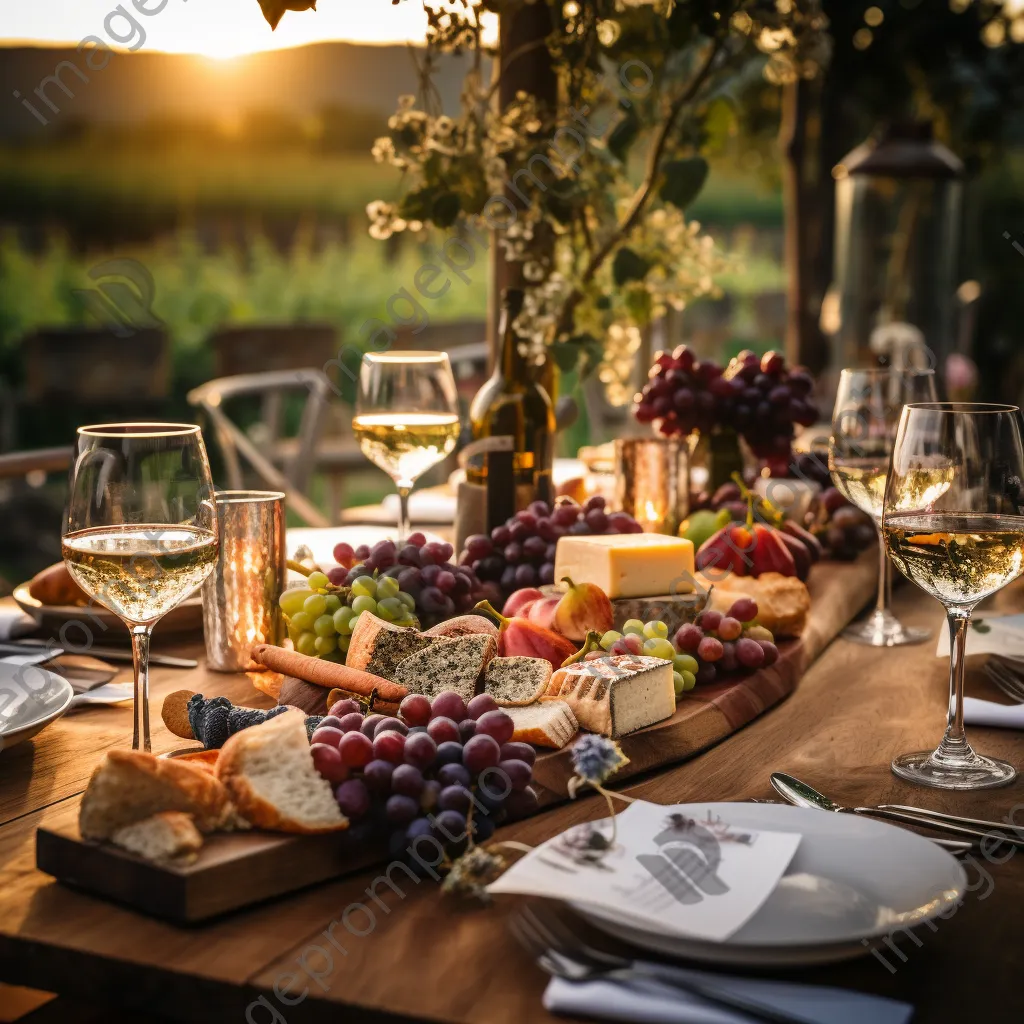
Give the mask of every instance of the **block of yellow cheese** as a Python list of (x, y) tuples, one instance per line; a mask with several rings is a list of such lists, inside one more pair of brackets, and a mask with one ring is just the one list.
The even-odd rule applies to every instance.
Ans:
[(559, 581), (568, 576), (577, 584), (585, 582), (599, 585), (610, 598), (633, 598), (690, 593), (694, 591), (694, 546), (689, 540), (660, 534), (643, 533), (622, 535), (568, 536), (558, 539), (554, 580)]

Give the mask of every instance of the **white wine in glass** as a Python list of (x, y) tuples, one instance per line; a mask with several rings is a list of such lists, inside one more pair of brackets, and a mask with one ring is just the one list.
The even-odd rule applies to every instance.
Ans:
[[(876, 608), (867, 618), (848, 627), (842, 634), (844, 638), (872, 646), (893, 646), (922, 642), (931, 636), (931, 630), (905, 627), (890, 610), (890, 566), (880, 532), (887, 475), (892, 448), (902, 409), (907, 402), (936, 401), (934, 372), (883, 368), (845, 369), (841, 373), (834, 411), (829, 449), (829, 467), (835, 487), (854, 505), (871, 516), (879, 533), (879, 581)], [(940, 492), (943, 485), (938, 463), (935, 478)]]
[[(968, 743), (963, 724), (964, 657), (972, 609), (1024, 572), (1024, 446), (1021, 439), (1019, 410), (1012, 406), (946, 403), (910, 404), (903, 410), (886, 487), (882, 525), (885, 542), (895, 565), (916, 585), (939, 600), (946, 608), (951, 643), (950, 684), (946, 732), (937, 750), (903, 755), (891, 762), (895, 774), (910, 781), (946, 789), (978, 789), (1004, 785), (1015, 779), (1016, 771), (1009, 763), (977, 754)], [(935, 465), (949, 466), (948, 481), (941, 488), (935, 484)]]
[(456, 386), (447, 354), (442, 352), (397, 351), (363, 356), (353, 429), (365, 456), (390, 476), (396, 485), (400, 499), (399, 542), (410, 535), (409, 497), (416, 480), (425, 472), (446, 458), (456, 447), (461, 427)]
[(61, 551), (70, 574), (87, 594), (120, 617), (131, 631), (135, 672), (135, 708), (134, 749), (150, 750), (148, 675), (149, 644), (154, 623), (197, 590), (215, 567), (218, 550), (212, 481), (200, 429), (192, 424), (133, 423), (80, 427)]

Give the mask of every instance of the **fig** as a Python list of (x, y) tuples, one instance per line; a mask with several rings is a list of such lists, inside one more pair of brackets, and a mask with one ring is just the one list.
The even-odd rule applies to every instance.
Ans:
[(577, 645), (554, 631), (544, 628), (520, 616), (509, 618), (498, 613), (486, 600), (475, 606), (475, 610), (492, 618), (499, 624), (498, 652), (501, 657), (525, 656), (546, 660), (552, 665), (553, 670), (561, 667), (566, 660), (577, 653)]
[(572, 640), (583, 642), (589, 632), (596, 631), (602, 635), (613, 628), (614, 616), (610, 599), (598, 585), (590, 583), (575, 584), (568, 576), (561, 581), (569, 587), (556, 605), (552, 625), (555, 631)]
[(535, 588), (523, 588), (513, 592), (509, 597), (502, 608), (502, 614), (507, 617), (511, 617), (521, 613), (525, 614), (531, 604), (545, 596), (541, 591)]

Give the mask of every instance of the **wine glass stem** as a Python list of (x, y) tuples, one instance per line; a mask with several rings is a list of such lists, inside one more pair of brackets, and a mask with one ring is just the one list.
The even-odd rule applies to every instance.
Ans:
[(875, 524), (879, 541), (879, 555), (880, 561), (876, 609), (878, 613), (885, 614), (889, 610), (891, 591), (890, 564), (881, 526), (876, 520)]
[(971, 608), (947, 608), (947, 619), (950, 632), (950, 689), (946, 731), (939, 749), (940, 753), (945, 751), (950, 754), (960, 755), (966, 746), (966, 739), (963, 721), (963, 701), (965, 658), (967, 635), (971, 617)]
[(131, 631), (135, 680), (134, 695), (135, 722), (134, 726), (133, 749), (138, 750), (151, 751), (151, 744), (149, 710), (149, 653), (151, 633), (151, 626), (134, 626)]
[(400, 503), (400, 511), (398, 528), (399, 532), (399, 545), (403, 544), (411, 533), (411, 523), (409, 513), (409, 502), (412, 486), (399, 483), (397, 487)]

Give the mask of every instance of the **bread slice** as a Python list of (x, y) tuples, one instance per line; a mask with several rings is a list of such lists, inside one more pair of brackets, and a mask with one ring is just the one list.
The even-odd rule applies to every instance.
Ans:
[(484, 691), (492, 696), (500, 707), (522, 707), (537, 702), (546, 691), (553, 670), (550, 661), (524, 656), (496, 657), (488, 664), (484, 679)]
[(403, 659), (439, 641), (434, 637), (426, 636), (414, 628), (397, 626), (365, 611), (359, 617), (351, 637), (345, 662), (349, 667), (364, 670), (387, 679), (392, 679), (395, 668)]
[(672, 663), (658, 658), (633, 655), (616, 655), (569, 665), (554, 671), (544, 700), (563, 701), (568, 704), (583, 728), (614, 738), (622, 736), (671, 717), (676, 707)]
[(190, 815), (175, 811), (165, 811), (153, 815), (140, 821), (124, 826), (113, 833), (110, 840), (116, 845), (147, 860), (158, 862), (174, 860), (189, 864), (194, 860), (203, 843), (203, 838)]
[(449, 640), (439, 640), (431, 646), (402, 660), (394, 671), (393, 681), (407, 687), (410, 692), (423, 694), (431, 698), (444, 691), (456, 691), (468, 702), (477, 692), (478, 683), (488, 665), (497, 653), (497, 641), (489, 634), (473, 634)]
[(537, 746), (560, 748), (564, 747), (574, 738), (578, 731), (578, 723), (569, 705), (561, 701), (547, 701), (524, 707), (508, 707), (505, 712), (511, 716), (515, 725), (512, 741), (530, 743)]
[(446, 639), (455, 639), (465, 635), (482, 634), (490, 635), (497, 640), (499, 629), (488, 619), (476, 614), (467, 614), (448, 619), (422, 632), (423, 636)]
[(291, 710), (260, 725), (242, 730), (229, 738), (222, 749), (217, 764), (217, 775), (229, 792), (241, 816), (256, 827), (285, 832), (308, 834), (336, 831), (347, 827), (349, 821), (339, 810), (330, 785), (316, 770), (309, 747), (304, 716), (299, 710)]
[(204, 832), (215, 830), (231, 817), (230, 799), (223, 784), (203, 767), (171, 758), (158, 758), (146, 752), (113, 750), (107, 753), (93, 773), (82, 799), (79, 815), (80, 832), (85, 839), (108, 839), (118, 830), (161, 812), (178, 811), (193, 815), (197, 827)]

